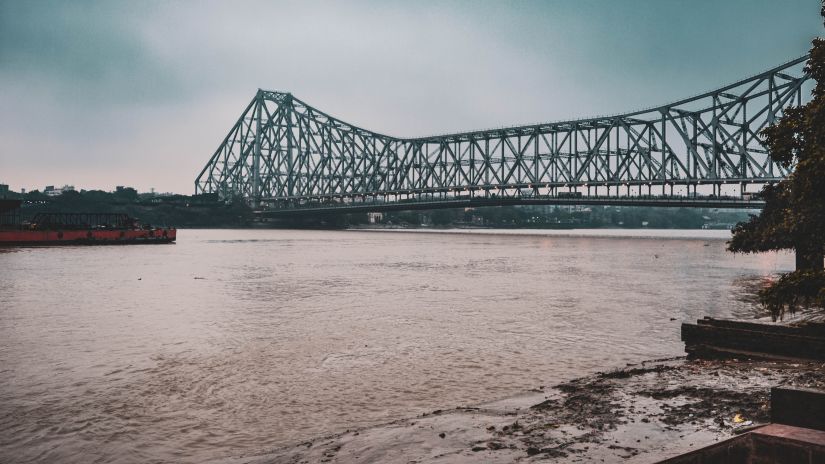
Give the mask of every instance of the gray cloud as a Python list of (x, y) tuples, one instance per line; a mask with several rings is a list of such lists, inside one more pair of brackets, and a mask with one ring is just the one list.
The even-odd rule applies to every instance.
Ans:
[(817, 0), (653, 2), (649, 1), (453, 2), (216, 2), (53, 2), (0, 0), (0, 155), (0, 181), (27, 188), (70, 181), (86, 188), (131, 184), (138, 187), (189, 192), (195, 176), (258, 87), (290, 91), (311, 104), (358, 125), (394, 135), (409, 136), (617, 112), (662, 103), (717, 86), (806, 52), (809, 40), (821, 31)]
[(182, 86), (175, 69), (146, 47), (141, 34), (141, 27), (151, 16), (150, 11), (139, 7), (139, 2), (120, 4), (112, 2), (64, 2), (35, 0), (22, 2), (7, 1), (0, 4), (0, 75), (7, 79), (30, 80), (38, 84), (46, 83), (50, 86), (39, 90), (54, 91), (54, 96), (69, 100), (73, 98), (81, 99), (89, 104), (110, 102), (125, 98), (141, 101), (169, 98), (179, 92)]

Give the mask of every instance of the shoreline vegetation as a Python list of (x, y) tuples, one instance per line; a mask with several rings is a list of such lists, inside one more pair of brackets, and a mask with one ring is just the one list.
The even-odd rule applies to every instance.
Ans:
[(393, 233), (442, 234), (526, 237), (586, 238), (595, 239), (649, 239), (654, 238), (660, 240), (702, 240), (707, 242), (718, 241), (725, 241), (730, 239), (730, 232), (725, 229), (657, 229), (641, 228), (637, 229), (625, 228), (573, 229), (477, 227), (400, 227), (364, 225), (348, 227), (346, 231), (361, 232)]
[(181, 228), (313, 228), (335, 229), (356, 228), (456, 228), (479, 229), (487, 228), (530, 229), (707, 229), (731, 230), (738, 222), (747, 221), (756, 211), (716, 209), (597, 206), (513, 206), (350, 214), (344, 213), (319, 217), (305, 217), (267, 222), (258, 222), (252, 209), (242, 201), (228, 202), (219, 200), (215, 194), (190, 195), (139, 193), (134, 188), (120, 187), (115, 192), (67, 190), (58, 195), (49, 195), (35, 190), (24, 194), (13, 192), (4, 193), (3, 197), (23, 200), (22, 215), (24, 221), (41, 212), (72, 212), (125, 213), (148, 224), (165, 225)]
[(679, 357), (644, 362), (615, 370), (585, 376), (549, 387), (539, 386), (522, 395), (475, 406), (461, 406), (432, 412), (375, 426), (335, 434), (276, 449), (262, 450), (254, 455), (216, 460), (213, 464), (267, 464), (320, 462), (445, 463), (575, 462), (588, 463), (616, 462), (641, 463), (664, 459), (720, 441), (770, 421), (769, 388), (776, 386), (825, 388), (825, 363), (800, 361), (796, 362), (761, 360), (693, 360)]

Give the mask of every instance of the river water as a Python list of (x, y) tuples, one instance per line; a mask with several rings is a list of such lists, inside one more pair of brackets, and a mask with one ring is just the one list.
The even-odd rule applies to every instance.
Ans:
[(764, 276), (793, 267), (791, 254), (735, 255), (724, 252), (727, 231), (477, 231), (469, 234), (378, 231), (183, 230), (174, 245), (0, 249), (0, 462), (195, 462), (256, 453), (320, 435), (433, 411), (510, 396), (536, 387), (645, 359), (680, 355), (679, 324), (705, 315), (752, 317), (761, 314), (750, 298)]

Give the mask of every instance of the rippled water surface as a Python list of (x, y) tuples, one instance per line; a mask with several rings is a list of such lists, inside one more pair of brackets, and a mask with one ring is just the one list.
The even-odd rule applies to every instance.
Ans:
[(792, 268), (790, 255), (734, 256), (723, 251), (726, 232), (692, 231), (609, 231), (430, 233), (349, 231), (211, 230), (180, 231), (176, 245), (0, 249), (0, 462), (196, 462), (258, 452), (323, 434), (406, 416), (513, 395), (534, 387), (648, 358), (680, 355), (679, 323), (706, 315), (750, 317), (758, 312), (748, 300), (762, 276)]

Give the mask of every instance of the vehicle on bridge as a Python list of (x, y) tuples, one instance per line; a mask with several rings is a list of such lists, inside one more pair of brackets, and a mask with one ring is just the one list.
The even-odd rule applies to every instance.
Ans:
[(555, 195), (559, 198), (567, 199), (572, 198), (582, 198), (582, 192), (559, 192)]

